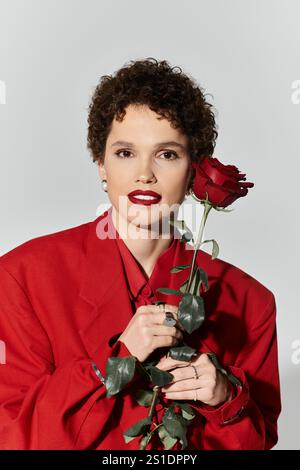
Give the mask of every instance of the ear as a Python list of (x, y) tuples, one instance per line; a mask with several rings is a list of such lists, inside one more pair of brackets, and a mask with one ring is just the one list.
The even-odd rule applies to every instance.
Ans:
[(98, 164), (98, 170), (101, 180), (106, 179), (106, 172), (104, 167), (104, 163), (99, 161)]

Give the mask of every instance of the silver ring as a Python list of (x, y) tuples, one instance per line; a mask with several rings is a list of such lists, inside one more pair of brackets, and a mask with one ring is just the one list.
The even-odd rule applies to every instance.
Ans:
[(194, 392), (194, 399), (192, 400), (197, 401), (197, 389), (195, 389)]
[(191, 364), (191, 366), (194, 370), (195, 374), (194, 378), (197, 379), (199, 379), (199, 374), (198, 376), (197, 370), (195, 366)]
[(176, 325), (177, 321), (176, 320), (173, 316), (172, 312), (165, 312), (165, 318), (163, 322), (163, 325), (168, 326), (172, 326)]

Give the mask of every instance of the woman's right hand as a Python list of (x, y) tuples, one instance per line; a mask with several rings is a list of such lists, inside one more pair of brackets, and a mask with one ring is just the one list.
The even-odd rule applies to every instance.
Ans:
[(178, 307), (170, 304), (165, 304), (165, 311), (171, 311), (178, 324), (174, 326), (166, 326), (162, 324), (165, 318), (165, 312), (157, 305), (152, 304), (138, 307), (138, 308), (124, 331), (118, 339), (123, 342), (132, 355), (136, 357), (141, 362), (145, 361), (156, 348), (176, 346), (183, 337), (182, 331), (184, 331), (178, 322)]

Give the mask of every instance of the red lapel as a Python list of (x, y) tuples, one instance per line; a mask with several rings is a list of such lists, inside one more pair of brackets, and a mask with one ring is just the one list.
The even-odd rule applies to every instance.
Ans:
[(120, 255), (114, 239), (108, 237), (104, 239), (99, 238), (98, 234), (103, 232), (103, 225), (105, 225), (107, 219), (108, 211), (106, 211), (91, 223), (87, 237), (86, 252), (86, 257), (81, 277), (81, 282), (78, 303), (76, 307), (76, 316), (78, 320), (79, 332), (88, 353), (92, 359), (102, 343), (105, 348), (112, 336), (123, 331), (132, 317), (132, 312), (125, 279), (123, 273)]

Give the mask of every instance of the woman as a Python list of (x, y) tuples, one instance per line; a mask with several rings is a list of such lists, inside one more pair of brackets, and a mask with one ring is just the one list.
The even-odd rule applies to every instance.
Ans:
[[(172, 399), (188, 401), (197, 413), (188, 431), (189, 449), (271, 449), (277, 441), (277, 421), (281, 407), (280, 400), (274, 294), (258, 281), (238, 268), (220, 259), (213, 260), (206, 252), (200, 250), (196, 260), (208, 275), (210, 289), (205, 294), (206, 322), (187, 339), (188, 344), (197, 348), (198, 356), (190, 363), (178, 363), (164, 355), (165, 348), (178, 344), (184, 334), (179, 324), (167, 326), (164, 312), (154, 302), (159, 299), (167, 302), (165, 308), (177, 318), (178, 297), (156, 293), (159, 287), (178, 288), (182, 282), (182, 273), (170, 274), (172, 266), (191, 262), (192, 254), (179, 240), (176, 231), (168, 234), (168, 220), (183, 202), (193, 183), (192, 161), (199, 161), (202, 155), (212, 155), (217, 134), (213, 112), (202, 91), (191, 79), (165, 61), (147, 59), (130, 63), (112, 76), (104, 76), (94, 92), (89, 111), (88, 145), (111, 203), (110, 209), (91, 222), (25, 242), (0, 258), (0, 338), (6, 346), (6, 364), (0, 365), (0, 449), (139, 449), (139, 438), (126, 444), (122, 433), (148, 413), (132, 399), (139, 380), (137, 376), (118, 394), (107, 399), (104, 383), (105, 367), (109, 357), (135, 356), (140, 362), (155, 356), (159, 369), (172, 371), (175, 381), (162, 390), (166, 403)], [(241, 381), (242, 387), (232, 386), (215, 367), (205, 352), (216, 351), (219, 361)], [(150, 442), (148, 449), (162, 449), (158, 439)]]

